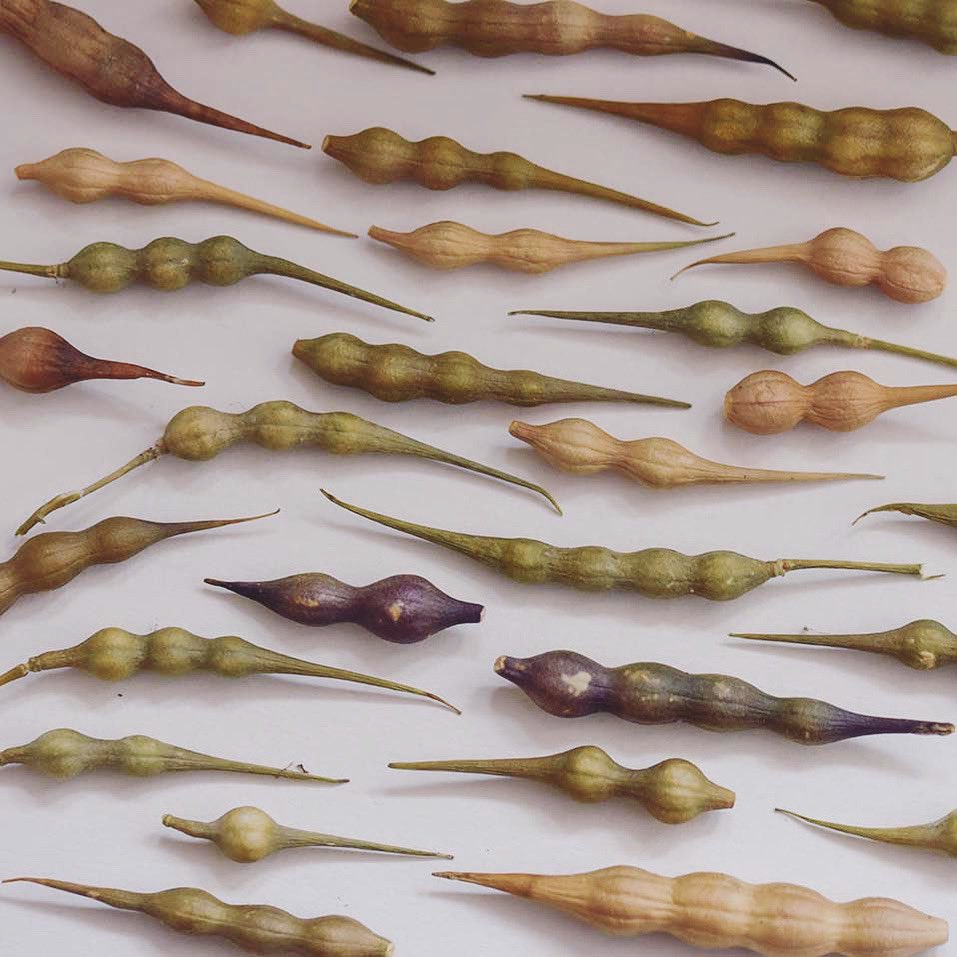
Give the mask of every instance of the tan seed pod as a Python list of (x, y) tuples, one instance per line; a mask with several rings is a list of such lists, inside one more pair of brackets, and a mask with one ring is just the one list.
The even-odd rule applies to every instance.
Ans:
[(915, 516), (939, 524), (951, 527), (957, 527), (957, 504), (933, 504), (897, 502), (870, 509), (855, 520), (855, 524), (865, 517), (880, 512), (896, 512), (901, 514)]

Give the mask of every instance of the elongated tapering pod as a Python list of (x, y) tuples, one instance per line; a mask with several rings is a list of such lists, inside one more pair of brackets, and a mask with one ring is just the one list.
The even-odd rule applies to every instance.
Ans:
[(129, 736), (116, 740), (95, 739), (71, 729), (58, 729), (44, 734), (29, 744), (0, 751), (0, 767), (17, 764), (51, 777), (66, 780), (90, 771), (107, 770), (134, 777), (150, 778), (165, 773), (196, 771), (210, 771), (245, 774), (344, 785), (348, 780), (316, 776), (300, 770), (281, 769), (223, 759), (188, 750), (140, 735)]
[(479, 182), (500, 190), (542, 189), (576, 194), (615, 203), (693, 225), (706, 226), (714, 225), (625, 193), (543, 168), (512, 152), (475, 153), (449, 137), (439, 136), (413, 142), (386, 128), (374, 127), (350, 136), (326, 136), (321, 147), (326, 154), (342, 163), (364, 182), (380, 185), (409, 179), (431, 190), (447, 190), (467, 182)]
[(496, 673), (521, 689), (533, 703), (547, 713), (562, 718), (578, 718), (597, 713), (609, 713), (624, 720), (644, 725), (661, 725), (685, 722), (705, 730), (724, 732), (765, 729), (803, 745), (822, 745), (864, 736), (884, 734), (952, 735), (954, 724), (918, 720), (877, 717), (855, 713), (815, 699), (773, 696), (738, 678), (712, 674), (690, 674), (660, 663), (641, 662), (610, 668), (572, 651), (552, 651), (529, 658), (500, 657), (493, 666)]
[(850, 28), (873, 31), (893, 37), (912, 38), (925, 43), (944, 54), (957, 55), (957, 9), (944, 0), (892, 0), (876, 4), (868, 0), (811, 0), (827, 9), (839, 21)]
[(42, 878), (17, 878), (3, 883), (27, 882), (88, 898), (115, 908), (143, 913), (182, 934), (220, 937), (230, 941), (249, 953), (284, 955), (296, 954), (302, 957), (392, 957), (394, 946), (351, 917), (331, 916), (309, 919), (299, 918), (272, 906), (226, 904), (204, 891), (193, 888), (177, 888), (154, 893), (137, 893), (121, 890), (95, 887)]
[(832, 954), (848, 957), (909, 957), (948, 941), (948, 923), (892, 899), (868, 898), (838, 904), (805, 887), (781, 883), (754, 885), (720, 873), (694, 873), (671, 879), (634, 867), (618, 866), (583, 874), (556, 876), (521, 874), (440, 873), (434, 876), (480, 885), (544, 904), (585, 922), (612, 936), (630, 937), (663, 932), (693, 946), (710, 950), (740, 947), (768, 957), (822, 957)]
[(322, 494), (334, 504), (371, 521), (460, 553), (491, 568), (516, 581), (527, 584), (559, 584), (587, 591), (629, 590), (653, 598), (674, 598), (692, 595), (714, 601), (724, 601), (738, 598), (772, 579), (796, 570), (815, 569), (842, 569), (920, 576), (922, 566), (822, 560), (792, 560), (762, 561), (727, 551), (717, 551), (691, 557), (663, 547), (623, 553), (597, 546), (562, 548), (531, 539), (480, 536), (428, 527), (408, 522), (349, 504), (323, 490)]
[(126, 517), (108, 518), (85, 530), (74, 532), (44, 533), (23, 544), (11, 558), (0, 564), (0, 616), (25, 595), (54, 590), (66, 585), (87, 569), (97, 565), (118, 563), (128, 560), (153, 545), (175, 536), (249, 522), (268, 515), (240, 519), (162, 523)]
[(632, 103), (572, 97), (533, 95), (530, 99), (623, 116), (689, 137), (713, 152), (732, 155), (759, 154), (781, 162), (814, 163), (842, 175), (857, 178), (883, 177), (909, 183), (927, 179), (948, 166), (955, 154), (955, 136), (947, 124), (929, 112), (915, 107), (881, 110), (862, 107), (852, 107), (826, 112), (793, 101), (758, 105), (728, 98), (692, 103)]
[(180, 201), (205, 201), (243, 209), (331, 234), (355, 238), (355, 234), (339, 230), (302, 215), (262, 201), (196, 176), (177, 164), (163, 158), (152, 158), (119, 163), (94, 150), (85, 148), (70, 148), (38, 163), (22, 164), (14, 170), (19, 180), (36, 180), (60, 197), (77, 204), (87, 204), (109, 197), (121, 197), (143, 205), (154, 206)]
[(747, 376), (725, 395), (724, 414), (727, 421), (748, 432), (759, 435), (779, 434), (791, 430), (802, 422), (809, 422), (831, 431), (848, 432), (860, 429), (891, 409), (957, 396), (957, 385), (938, 385), (899, 387), (887, 387), (859, 372), (843, 371), (829, 374), (806, 386), (779, 370), (763, 370)]
[(391, 310), (432, 322), (432, 318), (369, 292), (286, 260), (253, 251), (232, 237), (217, 236), (195, 244), (169, 237), (155, 240), (142, 249), (130, 249), (108, 242), (89, 245), (67, 262), (53, 265), (41, 265), (0, 262), (0, 270), (39, 276), (52, 279), (71, 279), (92, 292), (103, 294), (119, 292), (135, 284), (145, 285), (160, 291), (177, 291), (194, 282), (220, 287), (230, 286), (254, 275), (271, 275), (295, 279)]
[(195, 838), (208, 840), (215, 844), (225, 857), (238, 863), (255, 863), (279, 851), (308, 847), (324, 847), (354, 849), (425, 858), (453, 859), (451, 855), (334, 836), (282, 826), (262, 810), (254, 807), (237, 807), (212, 822), (201, 822), (184, 819), (166, 814), (162, 820), (164, 826)]
[(298, 659), (255, 645), (236, 636), (224, 636), (212, 639), (204, 638), (179, 628), (163, 628), (146, 635), (139, 635), (120, 628), (111, 627), (100, 630), (78, 645), (65, 649), (45, 652), (0, 675), (0, 687), (35, 673), (68, 668), (78, 669), (104, 681), (121, 681), (143, 671), (174, 677), (201, 671), (229, 678), (240, 678), (262, 674), (295, 675), (350, 682), (423, 697), (437, 702), (458, 713), (462, 713), (445, 700), (429, 692), (388, 680)]
[(374, 226), (369, 229), (369, 237), (394, 247), (424, 264), (437, 269), (453, 270), (481, 263), (491, 263), (511, 271), (533, 274), (540, 274), (568, 264), (604, 258), (684, 248), (728, 238), (734, 234), (692, 241), (670, 242), (600, 242), (572, 240), (534, 229), (521, 229), (494, 235), (480, 232), (459, 223), (444, 221), (430, 224), (408, 233), (399, 233)]
[(195, 121), (308, 149), (309, 145), (265, 129), (185, 97), (167, 83), (143, 50), (126, 40), (109, 33), (95, 20), (77, 9), (51, 0), (3, 0), (0, 4), (0, 32), (6, 32), (21, 42), (52, 69), (81, 86), (96, 99), (113, 106), (146, 109), (176, 114)]
[(722, 464), (697, 456), (673, 440), (659, 437), (625, 441), (613, 436), (585, 419), (570, 418), (543, 425), (513, 421), (508, 429), (511, 435), (527, 443), (551, 465), (566, 472), (579, 475), (591, 475), (613, 469), (644, 485), (664, 489), (700, 484), (795, 482), (883, 478), (872, 474), (782, 471), (746, 468)]
[(558, 788), (582, 803), (600, 803), (619, 797), (635, 801), (657, 820), (667, 824), (683, 824), (706, 812), (732, 808), (735, 802), (734, 793), (713, 783), (693, 763), (680, 759), (668, 759), (646, 769), (632, 769), (621, 766), (599, 747), (586, 746), (544, 757), (489, 760), (460, 760), (389, 764), (390, 768), (404, 770), (482, 774), (538, 781)]
[(702, 259), (683, 268), (672, 279), (695, 267), (708, 264), (798, 263), (804, 265), (822, 279), (835, 285), (850, 287), (876, 286), (888, 297), (899, 302), (911, 304), (928, 302), (939, 297), (947, 286), (947, 271), (941, 262), (926, 249), (910, 246), (898, 246), (882, 252), (864, 235), (846, 228), (832, 228), (806, 242), (739, 251)]
[(96, 358), (81, 352), (52, 330), (40, 327), (24, 327), (0, 338), (0, 379), (18, 390), (29, 393), (48, 393), (78, 382), (96, 379), (126, 380), (149, 378), (177, 385), (199, 387), (206, 384), (200, 381), (180, 379), (139, 365)]
[(854, 525), (866, 516), (880, 512), (894, 512), (914, 516), (951, 527), (957, 527), (957, 504), (927, 504), (898, 502), (888, 504), (868, 510), (856, 519)]
[(325, 574), (306, 573), (266, 582), (237, 581), (229, 582), (207, 578), (206, 583), (255, 601), (285, 618), (306, 625), (320, 627), (343, 623), (357, 624), (384, 640), (400, 644), (418, 643), (448, 628), (481, 622), (484, 614), (483, 606), (454, 599), (420, 576), (396, 575), (363, 587), (354, 587)]
[(747, 313), (726, 302), (710, 299), (686, 307), (658, 312), (588, 312), (557, 310), (515, 310), (508, 315), (543, 317), (607, 324), (681, 334), (700, 345), (715, 348), (726, 348), (747, 343), (778, 355), (793, 355), (815, 346), (823, 345), (888, 352), (950, 367), (957, 368), (957, 359), (823, 325), (801, 310), (793, 307), (780, 307), (758, 313)]
[(296, 341), (292, 354), (328, 383), (360, 389), (383, 401), (400, 402), (424, 398), (455, 405), (481, 401), (496, 401), (524, 407), (563, 402), (628, 402), (686, 409), (691, 407), (685, 402), (556, 378), (528, 370), (502, 370), (486, 366), (470, 355), (457, 350), (429, 356), (402, 344), (370, 344), (348, 333), (333, 333), (318, 338)]
[(23, 536), (55, 511), (76, 502), (140, 467), (167, 454), (186, 461), (199, 462), (209, 461), (238, 442), (249, 441), (271, 451), (285, 451), (308, 445), (338, 455), (369, 454), (391, 454), (418, 457), (462, 468), (531, 490), (544, 497), (560, 515), (561, 510), (554, 498), (543, 488), (513, 475), (444, 451), (345, 412), (312, 413), (284, 400), (259, 404), (243, 413), (227, 413), (200, 406), (188, 407), (172, 418), (156, 443), (120, 468), (81, 490), (58, 495), (39, 508), (16, 532)]

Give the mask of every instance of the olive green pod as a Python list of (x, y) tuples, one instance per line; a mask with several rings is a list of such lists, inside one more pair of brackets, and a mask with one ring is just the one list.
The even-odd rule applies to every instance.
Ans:
[(957, 504), (927, 504), (898, 502), (871, 509), (859, 516), (855, 523), (869, 515), (880, 512), (897, 512), (902, 514), (916, 516), (940, 524), (952, 527), (957, 527)]

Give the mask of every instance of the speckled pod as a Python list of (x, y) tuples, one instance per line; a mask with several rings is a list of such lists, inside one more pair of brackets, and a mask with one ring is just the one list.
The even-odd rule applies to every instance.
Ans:
[(741, 947), (767, 957), (823, 957), (833, 954), (845, 957), (909, 957), (948, 941), (948, 923), (891, 899), (869, 898), (838, 904), (805, 887), (783, 883), (752, 885), (721, 873), (695, 873), (676, 878), (666, 878), (635, 867), (618, 866), (583, 874), (556, 876), (518, 874), (443, 873), (436, 876), (491, 888), (551, 906), (613, 936), (632, 937), (664, 932), (690, 945), (710, 950)]
[(898, 502), (870, 509), (858, 518), (855, 523), (865, 517), (880, 512), (896, 512), (901, 514), (915, 516), (935, 523), (957, 528), (957, 504), (927, 504)]
[(830, 11), (835, 18), (847, 26), (856, 29), (873, 31), (893, 37), (913, 38), (927, 44), (943, 54), (957, 55), (957, 10), (946, 0), (883, 0), (879, 4), (869, 0), (812, 0)]
[(954, 732), (954, 724), (863, 715), (847, 711), (817, 699), (774, 697), (735, 677), (709, 674), (689, 674), (663, 664), (642, 662), (609, 668), (572, 651), (552, 651), (529, 658), (500, 657), (495, 664), (495, 672), (521, 689), (534, 704), (549, 714), (563, 718), (578, 718), (597, 713), (607, 713), (640, 725), (662, 725), (685, 722), (708, 731), (725, 732), (765, 729), (802, 745), (823, 745), (858, 737), (885, 734), (948, 735)]
[(229, 582), (206, 578), (207, 583), (255, 601), (286, 619), (306, 625), (320, 627), (343, 623), (357, 624), (378, 637), (397, 644), (418, 643), (450, 627), (481, 622), (484, 612), (483, 606), (454, 599), (420, 576), (410, 575), (393, 576), (363, 587), (353, 587), (325, 574), (307, 573), (267, 582)]

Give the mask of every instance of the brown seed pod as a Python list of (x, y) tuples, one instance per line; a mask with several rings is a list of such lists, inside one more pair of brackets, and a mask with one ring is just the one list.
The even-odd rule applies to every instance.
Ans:
[(876, 4), (871, 0), (812, 0), (830, 11), (835, 18), (845, 25), (855, 29), (875, 31), (893, 37), (913, 38), (925, 43), (944, 54), (957, 55), (957, 10), (946, 0), (885, 0)]
[(880, 512), (894, 512), (914, 516), (951, 527), (957, 527), (957, 504), (933, 504), (905, 503), (901, 502), (889, 504), (868, 510), (856, 519), (854, 525), (866, 516)]
[(844, 371), (830, 374), (805, 387), (785, 373), (775, 370), (766, 370), (749, 375), (726, 394), (723, 411), (727, 420), (736, 426), (753, 434), (768, 435), (784, 433), (805, 420), (830, 431), (849, 432), (862, 428), (887, 410), (957, 396), (957, 385), (942, 385), (899, 387), (887, 387), (858, 372)]

